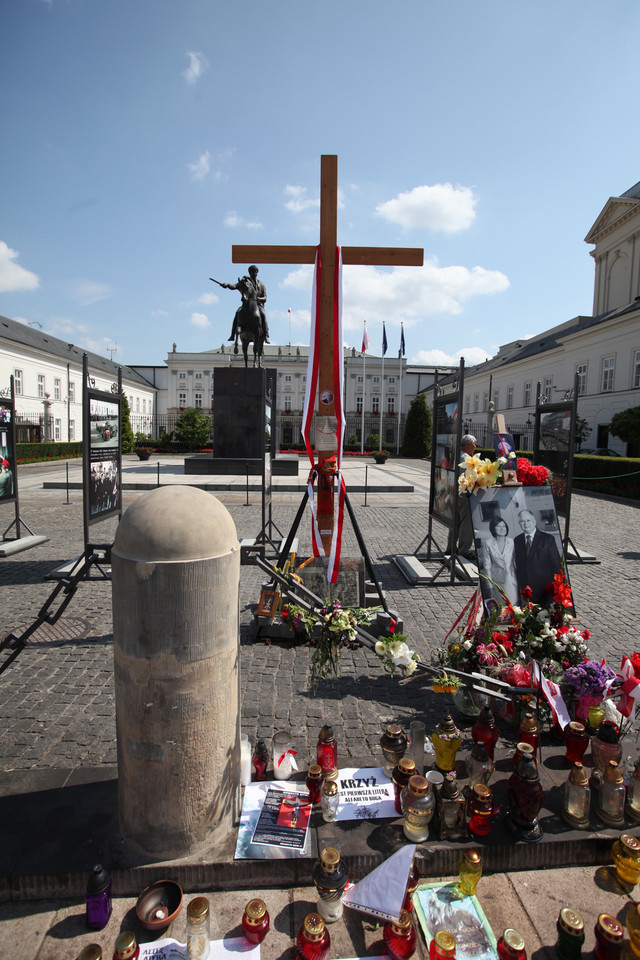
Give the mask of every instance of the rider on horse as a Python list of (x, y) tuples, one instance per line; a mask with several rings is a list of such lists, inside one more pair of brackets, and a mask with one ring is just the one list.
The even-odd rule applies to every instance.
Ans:
[(257, 279), (258, 269), (254, 264), (248, 268), (249, 276), (240, 277), (236, 284), (224, 283), (220, 285), (227, 289), (236, 289), (241, 291), (242, 301), (235, 314), (229, 343), (235, 340), (236, 352), (239, 332), (239, 323), (243, 309), (246, 300), (255, 299), (261, 319), (264, 342), (269, 343), (269, 330), (264, 306), (267, 296), (265, 285)]

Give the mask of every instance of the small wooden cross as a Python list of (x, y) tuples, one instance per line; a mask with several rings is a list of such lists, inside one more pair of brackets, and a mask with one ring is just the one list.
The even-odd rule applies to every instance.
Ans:
[[(320, 226), (320, 245), (321, 269), (319, 312), (317, 318), (319, 326), (319, 353), (318, 394), (328, 391), (335, 396), (333, 353), (334, 282), (337, 238), (337, 202), (338, 198), (337, 155), (322, 155), (321, 160)], [(250, 262), (287, 264), (314, 264), (316, 253), (316, 246), (276, 245), (232, 245), (232, 263)], [(344, 265), (391, 265), (422, 266), (424, 258), (423, 248), (363, 247), (342, 247), (342, 260)], [(317, 519), (325, 551), (329, 555), (333, 529), (333, 484), (330, 498), (321, 497), (319, 481)], [(323, 414), (335, 417), (335, 404), (323, 405)], [(319, 461), (334, 454), (335, 450), (318, 450)]]

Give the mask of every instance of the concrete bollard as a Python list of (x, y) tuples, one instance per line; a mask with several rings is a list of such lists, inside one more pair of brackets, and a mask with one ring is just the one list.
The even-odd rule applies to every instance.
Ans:
[(176, 859), (213, 845), (230, 833), (239, 811), (240, 758), (239, 735), (239, 588), (240, 552), (234, 523), (225, 507), (213, 496), (193, 487), (166, 486), (144, 493), (124, 514), (117, 531), (112, 552), (113, 627), (120, 826), (123, 838), (154, 858)]

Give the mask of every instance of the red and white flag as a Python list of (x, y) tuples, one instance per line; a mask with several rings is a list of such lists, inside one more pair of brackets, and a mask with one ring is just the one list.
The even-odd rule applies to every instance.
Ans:
[(364, 326), (362, 345), (361, 349), (361, 353), (366, 353), (369, 347), (369, 338), (366, 326), (366, 322)]

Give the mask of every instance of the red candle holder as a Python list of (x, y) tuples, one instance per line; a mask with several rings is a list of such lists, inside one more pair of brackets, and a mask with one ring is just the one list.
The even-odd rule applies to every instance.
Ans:
[(416, 950), (417, 937), (409, 913), (402, 908), (398, 921), (386, 922), (383, 933), (383, 937), (386, 949), (392, 960), (409, 960)]
[(270, 918), (264, 901), (258, 898), (255, 898), (248, 902), (245, 908), (242, 919), (242, 925), (246, 939), (252, 944), (256, 945), (261, 943), (264, 939), (270, 928)]
[(471, 730), (473, 740), (484, 744), (490, 759), (494, 761), (494, 752), (496, 743), (499, 737), (499, 732), (493, 714), (488, 706), (484, 706), (481, 711), (477, 721), (474, 724)]

